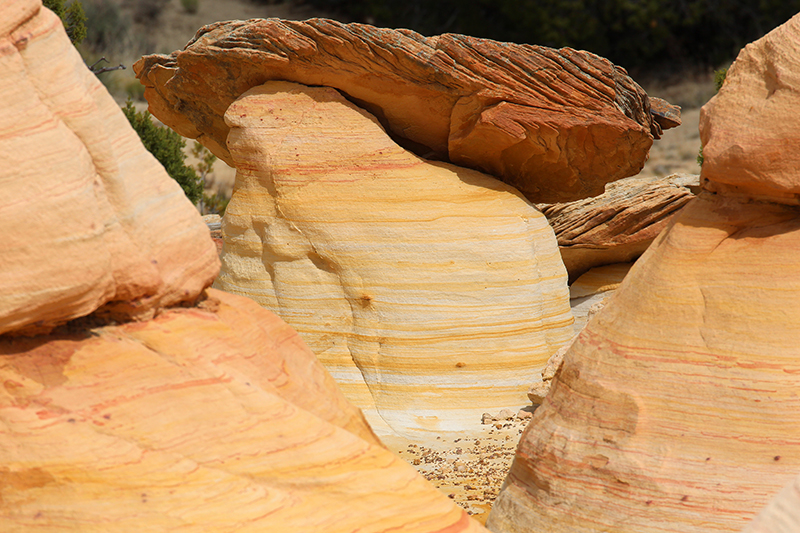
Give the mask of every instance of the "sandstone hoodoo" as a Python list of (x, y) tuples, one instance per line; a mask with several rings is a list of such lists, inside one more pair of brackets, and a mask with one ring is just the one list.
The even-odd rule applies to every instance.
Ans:
[(148, 55), (134, 65), (153, 114), (185, 137), (196, 138), (233, 167), (233, 160), (226, 144), (229, 127), (222, 118), (229, 105), (246, 91), (271, 79), (336, 88), (350, 100), (373, 114), (404, 146), (413, 148), (418, 154), (485, 171), (519, 189), (527, 198), (537, 202), (565, 202), (603, 193), (604, 184), (640, 172), (652, 143), (664, 129), (680, 124), (680, 109), (648, 95), (619, 67), (588, 52), (499, 42), (452, 34), (426, 38), (409, 30), (382, 29), (362, 24), (344, 24), (322, 18), (299, 22), (269, 19), (215, 23), (202, 28), (184, 50), (168, 55)]
[(645, 251), (674, 215), (694, 197), (693, 190), (699, 189), (699, 176), (686, 174), (677, 174), (663, 177), (631, 177), (608, 184), (604, 193), (596, 197), (565, 203), (536, 205), (545, 215), (556, 234), (561, 255), (572, 282), (594, 267), (633, 261)]
[(46, 531), (127, 532), (155, 531), (386, 532), (483, 532), (487, 531), (378, 441), (359, 410), (344, 398), (334, 381), (291, 327), (250, 299), (206, 288), (219, 268), (214, 245), (198, 213), (167, 174), (143, 149), (119, 108), (83, 64), (57, 17), (34, 0), (14, 0), (0, 4), (0, 185), (0, 213), (9, 220), (2, 235), (0, 298), (0, 487), (0, 531), (14, 533)]
[(230, 292), (246, 295), (278, 313), (298, 331), (333, 375), (349, 398), (363, 408), (376, 431), (412, 435), (419, 432), (463, 431), (469, 425), (479, 427), (482, 412), (521, 408), (527, 403), (526, 392), (552, 353), (572, 335), (566, 276), (552, 231), (543, 215), (513, 188), (482, 173), (441, 162), (429, 162), (396, 145), (373, 116), (349, 102), (336, 89), (270, 81), (245, 93), (227, 109), (228, 144), (237, 172), (236, 186), (224, 220), (223, 268), (215, 286)]
[(541, 531), (590, 532), (739, 531), (800, 469), (800, 365), (797, 342), (800, 335), (800, 215), (797, 204), (799, 146), (785, 119), (799, 110), (800, 15), (741, 51), (718, 95), (703, 109), (701, 123), (705, 160), (701, 176), (702, 191), (671, 220), (667, 228), (637, 262), (609, 302), (588, 324), (571, 347), (549, 393), (524, 433), (515, 460), (487, 524), (495, 532)]

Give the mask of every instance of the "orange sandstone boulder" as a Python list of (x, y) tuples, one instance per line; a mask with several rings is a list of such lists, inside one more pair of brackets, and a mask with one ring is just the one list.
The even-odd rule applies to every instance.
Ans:
[(150, 316), (156, 308), (193, 300), (218, 272), (219, 263), (202, 219), (175, 182), (143, 146), (116, 103), (87, 68), (66, 35), (59, 19), (35, 1), (12, 0), (0, 6), (0, 155), (0, 214), (6, 226), (0, 237), (0, 334), (13, 330), (40, 331), (101, 308), (119, 319)]
[(258, 20), (219, 22), (201, 28), (184, 50), (168, 55), (145, 56), (132, 67), (144, 85), (152, 114), (184, 136), (197, 139), (232, 166), (232, 158), (226, 144), (229, 127), (222, 118), (229, 105), (247, 90), (268, 80), (285, 80), (307, 85), (335, 87), (353, 102), (371, 112), (405, 146), (413, 148), (419, 154), (482, 170), (515, 186), (530, 199), (541, 202), (564, 202), (602, 193), (604, 184), (640, 172), (654, 138), (659, 138), (662, 128), (680, 124), (678, 108), (656, 98), (653, 107), (646, 93), (619, 67), (588, 52), (499, 42), (451, 34), (426, 38), (410, 30), (396, 30), (318, 19), (304, 21)]
[(353, 532), (471, 532), (486, 531), (424, 479), (409, 465), (379, 444), (357, 409), (347, 402), (297, 334), (279, 318), (247, 299), (210, 289), (199, 307), (167, 309), (151, 321), (90, 328), (74, 322), (48, 336), (0, 338), (0, 531), (14, 533), (74, 530), (94, 532), (188, 531)]
[[(700, 136), (708, 142), (701, 178), (705, 190), (677, 214), (571, 346), (549, 392), (522, 437), (514, 463), (487, 523), (494, 532), (543, 531), (562, 532), (729, 532), (741, 530), (780, 488), (792, 480), (800, 468), (800, 361), (797, 342), (800, 337), (800, 214), (792, 190), (800, 146), (785, 143), (785, 118), (795, 112), (796, 92), (774, 82), (775, 74), (793, 70), (800, 58), (800, 15), (745, 49), (729, 71), (730, 80), (704, 110)], [(727, 120), (734, 109), (740, 120)]]
[(795, 17), (760, 40), (745, 47), (736, 59), (736, 67), (729, 70), (720, 94), (701, 109), (700, 125), (704, 159), (702, 177), (712, 183), (706, 187), (715, 191), (728, 191), (754, 197), (795, 204), (800, 203), (800, 149), (800, 134), (796, 127), (795, 113), (800, 106), (800, 43), (800, 18)]

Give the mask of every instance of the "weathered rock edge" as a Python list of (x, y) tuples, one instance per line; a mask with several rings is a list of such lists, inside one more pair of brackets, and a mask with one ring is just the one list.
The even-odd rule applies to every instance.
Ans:
[(604, 184), (640, 172), (653, 140), (665, 128), (680, 125), (679, 108), (649, 97), (621, 68), (589, 52), (499, 42), (454, 34), (426, 37), (409, 30), (393, 30), (316, 18), (303, 22), (269, 19), (217, 22), (201, 28), (182, 51), (145, 56), (132, 67), (143, 84), (152, 113), (183, 136), (198, 140), (231, 165), (231, 158), (225, 143), (229, 131), (222, 118), (229, 105), (247, 90), (272, 79), (337, 88), (358, 105), (370, 111), (402, 142), (422, 155), (485, 171), (520, 189), (532, 202), (565, 202), (602, 193)]

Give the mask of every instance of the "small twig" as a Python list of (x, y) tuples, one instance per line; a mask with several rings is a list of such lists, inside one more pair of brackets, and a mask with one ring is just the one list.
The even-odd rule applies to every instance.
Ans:
[(107, 61), (106, 57), (102, 57), (99, 59), (89, 67), (90, 71), (96, 74), (110, 71), (119, 70), (123, 70), (127, 68), (121, 64), (115, 67), (104, 67), (97, 69), (94, 68), (102, 61)]

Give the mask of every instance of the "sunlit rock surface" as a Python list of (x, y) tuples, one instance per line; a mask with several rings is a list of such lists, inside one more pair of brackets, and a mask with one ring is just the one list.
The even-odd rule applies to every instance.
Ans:
[(291, 327), (251, 300), (211, 289), (203, 291), (219, 268), (213, 242), (200, 218), (177, 186), (144, 150), (117, 107), (81, 62), (56, 17), (33, 0), (0, 3), (0, 184), (4, 193), (0, 211), (6, 224), (1, 239), (0, 334), (0, 531), (14, 533), (70, 531), (103, 532), (183, 531), (190, 532), (451, 532), (486, 531), (380, 443), (360, 413), (337, 389), (334, 381)]
[(746, 48), (728, 72), (728, 82), (704, 109), (700, 135), (707, 142), (701, 182), (706, 190), (681, 210), (633, 268), (602, 311), (589, 322), (568, 353), (550, 391), (522, 437), (514, 464), (486, 525), (495, 532), (542, 531), (596, 532), (739, 531), (800, 469), (800, 363), (797, 340), (800, 336), (800, 214), (793, 192), (800, 184), (796, 163), (800, 149), (785, 124), (800, 102), (792, 86), (774, 80), (792, 80), (800, 54), (800, 17), (795, 18)]
[(166, 309), (154, 320), (86, 329), (74, 323), (48, 336), (0, 338), (0, 491), (0, 530), (11, 533), (58, 531), (258, 531), (395, 532), (484, 531), (461, 509), (427, 482), (409, 465), (380, 445), (357, 410), (346, 401), (309, 349), (286, 323), (246, 298), (212, 290), (197, 307)]
[(603, 184), (640, 172), (654, 138), (664, 129), (680, 124), (680, 109), (656, 98), (652, 99), (621, 68), (589, 52), (500, 42), (454, 34), (425, 37), (410, 30), (378, 28), (363, 24), (347, 24), (316, 18), (304, 22), (255, 19), (214, 23), (201, 28), (184, 50), (168, 55), (148, 55), (132, 66), (144, 86), (152, 114), (184, 136), (197, 139), (230, 165), (233, 159), (226, 144), (229, 126), (222, 120), (227, 107), (247, 90), (268, 80), (285, 80), (312, 86), (328, 86), (340, 90), (348, 99), (371, 112), (404, 145), (422, 155), (485, 171), (514, 186), (534, 202), (563, 202), (603, 193)]
[(384, 132), (377, 120), (330, 88), (312, 88), (284, 82), (270, 82), (247, 92), (228, 109), (229, 145), (238, 178), (223, 223), (223, 269), (215, 287), (248, 296), (276, 312), (296, 328), (340, 384), (346, 396), (363, 408), (376, 431), (402, 433), (462, 431), (468, 424), (479, 426), (482, 413), (527, 405), (526, 391), (552, 353), (572, 335), (565, 273), (552, 231), (545, 219), (517, 190), (482, 173), (443, 163), (431, 163), (397, 146)]
[(178, 185), (144, 148), (122, 112), (95, 75), (89, 71), (64, 32), (59, 19), (34, 1), (15, 0), (2, 3), (0, 21), (0, 153), (0, 218), (5, 221), (0, 240), (0, 334), (13, 330), (41, 331), (104, 306), (103, 311), (119, 319), (151, 316), (156, 308), (193, 300), (218, 272), (219, 263), (205, 225)]

